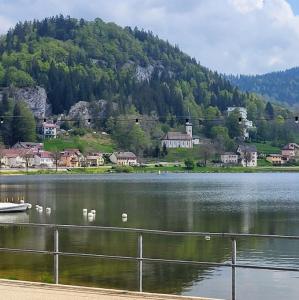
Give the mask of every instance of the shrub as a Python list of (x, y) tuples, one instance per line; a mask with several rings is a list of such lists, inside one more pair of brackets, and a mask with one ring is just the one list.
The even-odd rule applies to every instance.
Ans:
[(194, 169), (195, 165), (193, 160), (189, 158), (187, 159), (186, 159), (184, 163), (185, 163), (185, 167), (189, 170), (190, 170)]
[(205, 162), (199, 161), (196, 163), (197, 168), (198, 167), (204, 167), (205, 166), (204, 163)]
[(77, 128), (72, 131), (72, 135), (77, 136), (83, 136), (87, 133), (86, 129), (82, 128)]
[(130, 166), (116, 166), (112, 168), (118, 173), (130, 173), (134, 172), (134, 168)]

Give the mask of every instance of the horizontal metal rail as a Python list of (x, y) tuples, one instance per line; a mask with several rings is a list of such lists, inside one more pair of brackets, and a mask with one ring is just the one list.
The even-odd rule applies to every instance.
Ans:
[(122, 232), (138, 233), (156, 235), (181, 236), (186, 236), (201, 237), (208, 236), (212, 237), (239, 238), (263, 238), (280, 239), (299, 240), (299, 236), (287, 235), (280, 235), (258, 234), (253, 234), (231, 233), (203, 232), (177, 231), (168, 231), (145, 229), (138, 228), (120, 227), (108, 227), (100, 226), (78, 225), (69, 225), (53, 224), (31, 223), (6, 223), (0, 222), (0, 226), (27, 227), (36, 227), (65, 229), (68, 229), (83, 230), (81, 229), (90, 230)]
[(299, 272), (299, 268), (279, 267), (261, 266), (246, 264), (219, 263), (213, 262), (202, 262), (190, 260), (179, 260), (173, 259), (153, 258), (144, 257), (140, 258), (138, 257), (124, 256), (111, 255), (99, 254), (88, 253), (70, 252), (58, 252), (42, 250), (27, 249), (9, 248), (0, 248), (0, 252), (24, 253), (53, 255), (79, 257), (104, 258), (110, 260), (138, 261), (148, 262), (148, 263), (152, 262), (161, 263), (180, 264), (197, 265), (209, 267), (230, 267), (254, 269), (264, 270), (285, 271)]
[[(246, 234), (224, 233), (196, 232), (178, 232), (131, 228), (93, 226), (67, 225), (49, 224), (27, 223), (0, 223), (0, 227), (19, 227), (44, 228), (54, 230), (54, 251), (29, 249), (7, 248), (0, 248), (0, 252), (25, 253), (31, 254), (54, 255), (54, 280), (57, 285), (59, 282), (59, 256), (94, 258), (98, 258), (111, 260), (130, 261), (134, 261), (138, 263), (139, 291), (142, 291), (143, 279), (143, 263), (163, 263), (172, 264), (195, 265), (205, 267), (227, 267), (232, 269), (232, 300), (236, 300), (236, 269), (241, 268), (261, 270), (299, 272), (299, 268), (260, 265), (244, 264), (238, 264), (236, 261), (236, 253), (237, 249), (236, 240), (243, 238), (255, 238), (299, 240), (299, 236), (270, 235), (262, 234)], [(184, 260), (157, 258), (143, 257), (143, 234), (155, 235), (176, 236), (209, 237), (227, 238), (232, 240), (232, 258), (231, 263), (203, 262), (203, 261)], [(68, 252), (59, 251), (59, 229), (74, 230), (93, 230), (111, 232), (125, 232), (138, 234), (138, 256), (122, 256), (90, 253)]]

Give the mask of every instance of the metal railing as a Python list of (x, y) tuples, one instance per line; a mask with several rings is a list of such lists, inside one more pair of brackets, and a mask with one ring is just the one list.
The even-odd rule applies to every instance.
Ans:
[[(244, 238), (280, 239), (291, 240), (299, 240), (299, 236), (274, 235), (256, 234), (244, 234), (222, 233), (196, 232), (179, 232), (130, 228), (113, 227), (91, 226), (69, 225), (46, 224), (28, 223), (0, 223), (0, 228), (5, 226), (12, 227), (16, 226), (21, 227), (39, 227), (53, 229), (54, 243), (54, 251), (28, 249), (10, 248), (0, 248), (0, 252), (24, 253), (53, 255), (54, 259), (54, 280), (55, 284), (59, 284), (59, 256), (88, 257), (109, 259), (112, 260), (119, 260), (134, 261), (138, 263), (138, 275), (139, 291), (143, 292), (143, 262), (194, 265), (205, 267), (226, 267), (231, 268), (232, 272), (231, 283), (231, 299), (236, 300), (236, 269), (240, 268), (277, 271), (286, 271), (299, 272), (299, 268), (282, 267), (274, 266), (269, 266), (246, 264), (237, 264), (237, 239)], [(226, 238), (231, 239), (231, 263), (204, 262), (200, 261), (156, 258), (143, 257), (143, 235), (145, 234), (168, 236), (181, 236), (204, 237), (209, 240), (211, 237)], [(76, 252), (63, 252), (59, 251), (59, 229), (92, 230), (100, 231), (138, 233), (138, 246), (137, 244), (138, 253), (137, 257), (131, 256), (123, 256), (99, 254), (82, 253)]]

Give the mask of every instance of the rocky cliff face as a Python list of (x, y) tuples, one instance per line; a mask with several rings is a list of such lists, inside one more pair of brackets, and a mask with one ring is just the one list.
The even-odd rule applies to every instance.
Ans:
[(32, 111), (35, 117), (39, 118), (43, 118), (51, 114), (51, 108), (47, 101), (47, 95), (45, 89), (41, 87), (37, 86), (37, 87), (15, 88), (7, 88), (0, 91), (0, 100), (2, 100), (3, 94), (4, 92), (8, 92), (10, 96), (10, 97), (15, 99), (15, 101), (24, 101)]
[[(84, 101), (80, 101), (73, 105), (70, 109), (69, 113), (67, 117), (69, 119), (79, 119), (85, 126), (89, 126), (88, 119), (91, 119), (92, 124), (93, 123), (95, 119), (104, 117), (106, 116), (107, 108), (108, 101), (104, 100), (98, 100), (90, 102)], [(116, 103), (112, 103), (112, 108), (111, 106), (112, 111), (117, 109), (117, 105)]]

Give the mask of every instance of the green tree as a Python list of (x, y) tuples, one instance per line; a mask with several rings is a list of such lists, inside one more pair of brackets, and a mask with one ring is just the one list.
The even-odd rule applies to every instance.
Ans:
[(4, 81), (5, 71), (1, 63), (0, 64), (0, 85), (2, 85)]
[(199, 157), (202, 159), (203, 159), (204, 166), (207, 166), (207, 162), (214, 156), (215, 152), (215, 150), (212, 144), (203, 144), (205, 145), (201, 145), (198, 149), (199, 153)]
[(186, 169), (191, 170), (193, 170), (195, 166), (195, 164), (193, 160), (189, 158), (184, 161)]
[(138, 155), (141, 155), (145, 149), (149, 146), (150, 142), (148, 137), (142, 129), (138, 124), (134, 124), (130, 130), (129, 131), (127, 137), (129, 145), (129, 149)]
[(4, 81), (7, 86), (12, 85), (16, 86), (17, 87), (23, 87), (32, 86), (34, 85), (34, 81), (31, 76), (27, 73), (14, 67), (10, 67), (7, 71), (4, 78)]
[(23, 141), (33, 142), (36, 138), (36, 125), (34, 117), (32, 113), (24, 102), (17, 102), (15, 105), (13, 112), (12, 125), (12, 133), (11, 144), (15, 144), (16, 142)]
[(271, 103), (269, 102), (267, 102), (265, 109), (265, 113), (268, 118), (273, 119), (274, 117), (274, 109)]
[(213, 139), (216, 146), (215, 148), (216, 148), (218, 152), (228, 151), (232, 151), (233, 150), (235, 146), (233, 140), (229, 137), (228, 130), (226, 127), (217, 125), (218, 126), (213, 126), (211, 130), (211, 136)]
[(231, 112), (229, 116), (227, 117), (226, 122), (226, 127), (227, 127), (230, 138), (235, 138), (243, 136), (243, 128), (242, 124), (239, 124), (240, 114), (238, 110), (234, 110), (236, 111)]
[(168, 151), (165, 143), (164, 142), (162, 149), (162, 156), (165, 157), (168, 153)]

